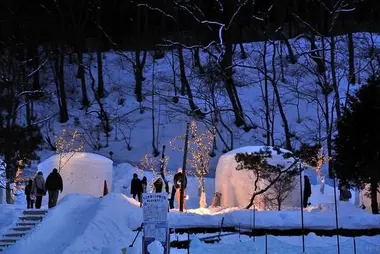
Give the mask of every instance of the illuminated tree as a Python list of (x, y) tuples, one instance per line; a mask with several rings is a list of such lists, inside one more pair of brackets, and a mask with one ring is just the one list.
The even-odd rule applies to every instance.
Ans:
[[(195, 170), (195, 174), (192, 172), (186, 172), (194, 175), (197, 177), (199, 190), (200, 202), (200, 207), (203, 208), (207, 207), (206, 196), (204, 184), (204, 180), (205, 176), (209, 173), (210, 161), (210, 155), (212, 151), (214, 139), (214, 134), (213, 130), (207, 130), (201, 133), (198, 131), (198, 127), (196, 121), (192, 121), (190, 125), (190, 133), (188, 145), (189, 159), (188, 157), (187, 163), (189, 167)], [(183, 148), (176, 146), (176, 141), (185, 139), (185, 136), (174, 137), (174, 140), (169, 143), (173, 150), (183, 151)]]
[(84, 151), (84, 139), (80, 132), (78, 130), (70, 131), (65, 129), (64, 128), (59, 136), (55, 136), (55, 142), (56, 152), (59, 156), (59, 166), (58, 171), (60, 172), (68, 162), (76, 153), (80, 153)]
[[(169, 156), (164, 156), (163, 160), (162, 158), (154, 157), (151, 153), (147, 153), (143, 156), (144, 157), (140, 159), (141, 167), (136, 167), (140, 172), (142, 175), (144, 170), (152, 171), (152, 180), (149, 185), (150, 187), (150, 192), (153, 192), (154, 188), (153, 182), (154, 183), (160, 176), (162, 179), (162, 173), (164, 174), (168, 174), (166, 171), (169, 159)], [(165, 172), (161, 172), (162, 169)]]

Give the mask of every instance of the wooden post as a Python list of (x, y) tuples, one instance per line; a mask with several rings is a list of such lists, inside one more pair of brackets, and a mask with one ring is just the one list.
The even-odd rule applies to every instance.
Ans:
[(335, 214), (335, 218), (336, 230), (337, 246), (338, 254), (340, 254), (340, 247), (339, 230), (339, 226), (338, 215), (338, 211), (336, 195), (336, 178), (334, 174), (334, 182), (333, 180), (334, 186), (334, 200)]
[(104, 185), (103, 196), (106, 196), (108, 193), (108, 189), (107, 182), (108, 181), (104, 180)]
[(301, 163), (299, 163), (300, 179), (299, 178), (300, 184), (300, 188), (301, 206), (301, 219), (302, 237), (302, 252), (305, 253), (305, 244), (304, 227), (304, 217), (303, 212), (304, 206), (303, 202), (304, 202), (303, 192), (302, 185), (302, 170)]
[(186, 128), (185, 138), (184, 151), (183, 159), (182, 172), (182, 182), (180, 192), (180, 212), (183, 212), (184, 198), (184, 185), (186, 177), (186, 170), (187, 158), (188, 144), (188, 140), (190, 123), (187, 123)]

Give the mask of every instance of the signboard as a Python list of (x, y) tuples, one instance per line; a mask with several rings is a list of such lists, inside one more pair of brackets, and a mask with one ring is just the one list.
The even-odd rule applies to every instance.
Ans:
[(169, 245), (168, 214), (168, 199), (166, 193), (144, 193), (142, 197), (143, 209), (143, 254), (149, 254), (148, 247), (152, 242), (156, 241), (160, 242), (164, 249), (163, 254), (169, 254)]

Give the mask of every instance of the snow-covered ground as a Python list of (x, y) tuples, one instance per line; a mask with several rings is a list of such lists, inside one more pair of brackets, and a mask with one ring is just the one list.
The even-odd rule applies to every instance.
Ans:
[[(132, 231), (139, 227), (142, 221), (142, 211), (138, 202), (128, 196), (130, 180), (134, 171), (147, 176), (149, 181), (152, 177), (152, 173), (138, 171), (128, 164), (120, 164), (114, 168), (114, 176), (113, 193), (102, 198), (79, 194), (70, 194), (63, 198), (55, 208), (50, 210), (45, 219), (32, 232), (3, 253), (19, 254), (36, 253), (42, 254), (59, 253), (69, 254), (80, 253), (121, 253), (121, 248), (130, 246), (137, 232)], [(188, 202), (189, 209), (184, 213), (180, 213), (176, 210), (171, 211), (169, 215), (169, 223), (171, 227), (181, 228), (186, 227), (211, 226), (218, 227), (223, 216), (225, 226), (231, 226), (252, 228), (252, 211), (235, 208), (225, 209), (197, 209), (199, 201), (197, 194), (197, 180), (190, 176), (188, 190), (190, 198)], [(205, 244), (196, 239), (205, 235), (193, 235), (191, 245), (190, 253), (265, 253), (265, 246), (268, 246), (268, 253), (302, 253), (302, 237), (280, 237), (268, 236), (266, 244), (265, 237), (250, 238), (237, 235), (225, 236), (219, 244)], [(312, 186), (311, 206), (304, 211), (306, 227), (323, 228), (333, 228), (335, 221), (333, 207), (333, 188), (326, 186), (324, 195), (320, 193), (319, 186)], [(339, 202), (338, 207), (340, 226), (346, 228), (359, 228), (380, 227), (380, 217), (366, 212), (347, 202)], [(256, 212), (256, 227), (272, 227), (283, 228), (300, 227), (300, 210), (291, 211), (268, 211)], [(306, 253), (337, 253), (336, 237), (321, 237), (311, 234), (305, 237)], [(380, 252), (380, 236), (374, 237), (359, 237), (355, 239), (356, 243), (357, 253), (375, 254)], [(0, 231), (12, 224), (21, 212), (21, 208), (7, 205), (0, 208), (7, 213), (0, 213)], [(340, 237), (341, 253), (353, 253), (354, 238)], [(141, 237), (139, 235), (133, 249), (128, 249), (127, 253), (140, 253), (141, 243)], [(209, 198), (213, 192), (213, 179), (209, 177), (206, 181), (206, 187)], [(188, 235), (176, 235), (172, 234), (171, 239), (185, 240)], [(172, 248), (170, 253), (179, 254), (185, 254), (187, 250), (179, 250)]]

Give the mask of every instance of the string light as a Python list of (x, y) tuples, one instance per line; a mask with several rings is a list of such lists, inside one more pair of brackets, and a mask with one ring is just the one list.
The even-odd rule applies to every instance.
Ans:
[(147, 153), (140, 159), (141, 167), (134, 165), (140, 174), (144, 175), (144, 170), (152, 171), (152, 180), (149, 185), (150, 187), (150, 192), (154, 193), (154, 182), (159, 178), (161, 178), (160, 172), (162, 163), (164, 164), (163, 166), (164, 174), (168, 176), (168, 175), (171, 176), (171, 173), (167, 173), (166, 170), (168, 165), (169, 157), (169, 156), (164, 155), (164, 159), (156, 157), (154, 157), (151, 153)]
[(71, 131), (65, 129), (64, 128), (59, 136), (55, 136), (55, 141), (56, 153), (59, 154), (59, 173), (68, 162), (76, 153), (80, 153), (84, 151), (84, 139), (81, 133), (77, 130)]
[[(205, 191), (204, 186), (204, 177), (209, 173), (210, 161), (210, 154), (213, 148), (213, 146), (215, 135), (214, 136), (215, 131), (213, 129), (200, 133), (198, 130), (197, 121), (192, 121), (190, 125), (188, 147), (189, 157), (187, 163), (192, 171), (187, 171), (185, 173), (196, 177), (198, 181), (198, 185), (202, 193), (206, 192)], [(186, 136), (176, 136), (173, 140), (169, 142), (169, 146), (174, 150), (183, 152), (185, 150), (183, 148), (177, 145), (177, 141), (181, 140), (181, 145)]]

